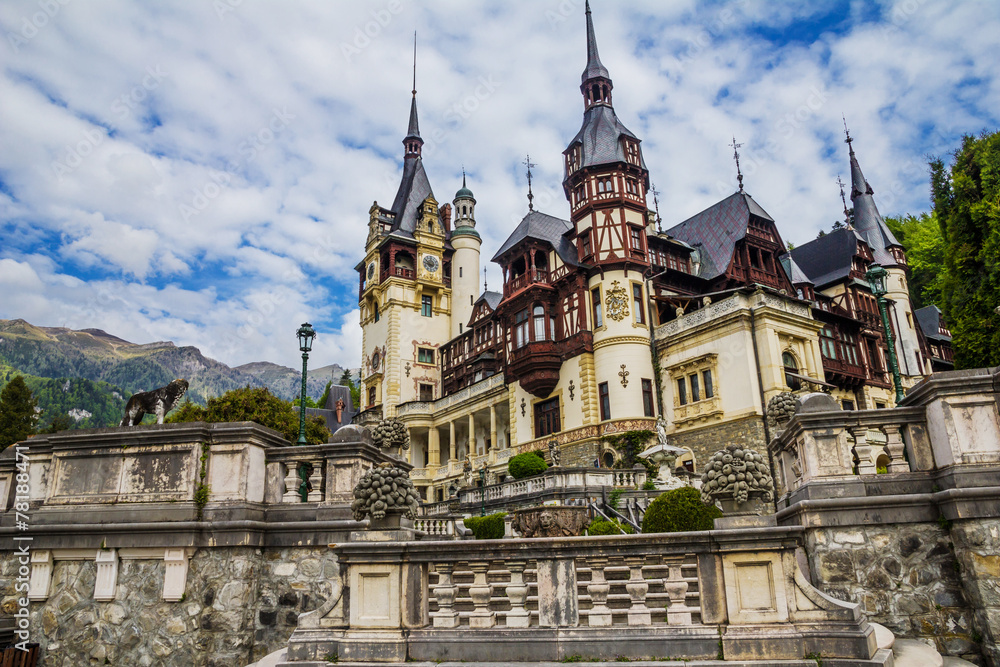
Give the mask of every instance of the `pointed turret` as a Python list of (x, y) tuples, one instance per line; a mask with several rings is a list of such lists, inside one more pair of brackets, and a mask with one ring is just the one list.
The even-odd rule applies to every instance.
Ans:
[(601, 63), (598, 50), (589, 1), (586, 1), (587, 47), (587, 65), (581, 76), (581, 88), (585, 101), (585, 110), (597, 104), (611, 105), (611, 92), (613, 85), (607, 68)]
[[(896, 265), (900, 263), (899, 256), (903, 248), (884, 221), (877, 208), (873, 198), (874, 191), (863, 174), (853, 148), (853, 141), (845, 124), (846, 143), (849, 147), (851, 174), (851, 197), (853, 208), (853, 227), (866, 241), (872, 250), (876, 262), (886, 266)], [(898, 248), (897, 252), (893, 253), (892, 248)]]
[(416, 90), (412, 90), (412, 96), (408, 127), (407, 134), (403, 141), (405, 148), (404, 158), (415, 158), (420, 157), (423, 141), (420, 135), (419, 131), (416, 98)]

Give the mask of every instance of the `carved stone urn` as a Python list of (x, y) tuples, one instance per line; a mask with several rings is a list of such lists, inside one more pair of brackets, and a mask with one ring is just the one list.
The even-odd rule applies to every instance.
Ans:
[(703, 475), (701, 492), (703, 502), (713, 504), (718, 500), (725, 515), (760, 515), (773, 496), (773, 483), (764, 457), (754, 450), (735, 444), (729, 444), (725, 450), (718, 451), (709, 459)]
[(582, 535), (583, 531), (589, 520), (589, 508), (580, 506), (550, 505), (516, 510), (512, 522), (512, 527), (523, 537), (562, 537)]

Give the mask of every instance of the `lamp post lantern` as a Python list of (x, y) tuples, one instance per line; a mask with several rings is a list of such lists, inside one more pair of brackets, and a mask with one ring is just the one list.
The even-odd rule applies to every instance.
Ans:
[(300, 400), (300, 413), (299, 436), (296, 444), (302, 445), (307, 444), (305, 433), (305, 404), (307, 388), (307, 367), (308, 355), (311, 350), (312, 344), (317, 333), (312, 329), (311, 324), (307, 322), (302, 324), (297, 333), (298, 340), (303, 362), (302, 367), (301, 393)]
[(892, 373), (895, 390), (895, 401), (897, 405), (903, 400), (904, 396), (896, 353), (895, 354), (894, 338), (891, 330), (884, 298), (887, 291), (887, 283), (888, 271), (877, 263), (872, 263), (865, 275), (872, 292), (878, 303), (886, 338), (890, 368)]

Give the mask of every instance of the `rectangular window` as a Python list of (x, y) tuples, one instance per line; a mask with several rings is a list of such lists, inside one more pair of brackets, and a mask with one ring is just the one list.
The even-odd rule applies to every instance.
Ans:
[(429, 384), (425, 384), (421, 383), (419, 386), (419, 401), (434, 401), (434, 389), (433, 385)]
[(632, 286), (633, 296), (633, 310), (636, 324), (645, 324), (645, 319), (643, 301), (643, 293), (642, 286), (634, 282)]
[(588, 228), (581, 237), (581, 251), (583, 257), (587, 257), (591, 255), (592, 251), (590, 234), (590, 230)]
[(691, 389), (691, 396), (692, 402), (696, 402), (702, 399), (700, 397), (699, 379), (697, 374), (691, 374), (689, 378)]
[(842, 406), (843, 410), (854, 410), (855, 406), (854, 402), (850, 400), (842, 400)]
[(642, 229), (635, 227), (630, 227), (631, 242), (632, 250), (641, 253), (643, 252), (642, 240), (641, 239)]
[(711, 370), (704, 370), (702, 373), (703, 384), (704, 388), (705, 398), (709, 399), (714, 397), (714, 390)]
[(463, 275), (463, 267), (459, 267), (459, 277), (461, 278)]
[(421, 302), (421, 315), (425, 317), (432, 317), (432, 297), (429, 295), (423, 295)]
[(429, 364), (434, 364), (434, 350), (427, 348), (418, 348), (418, 363)]
[(559, 397), (557, 397), (540, 403), (538, 403), (534, 406), (536, 426), (536, 430), (535, 437), (540, 437), (560, 431)]
[(593, 309), (593, 323), (595, 329), (603, 326), (603, 321), (601, 303), (601, 291), (599, 287), (595, 287), (591, 292)]
[(607, 420), (611, 418), (609, 391), (608, 383), (607, 382), (599, 384), (599, 396), (601, 417), (602, 421)]
[(654, 411), (652, 381), (649, 379), (642, 379), (641, 381), (644, 415), (647, 417), (654, 417)]
[(529, 316), (527, 308), (517, 313), (515, 316), (514, 337), (515, 349), (523, 347), (528, 341), (528, 328)]
[(681, 377), (676, 379), (677, 386), (679, 405), (686, 405), (688, 402), (687, 397), (686, 384), (685, 377)]
[(369, 388), (368, 395), (368, 401), (369, 407), (375, 405), (376, 399), (376, 388), (377, 387), (373, 386)]
[(837, 356), (836, 347), (834, 339), (834, 331), (830, 326), (826, 326), (820, 333), (821, 355), (827, 358), (837, 360)]
[(883, 402), (876, 401), (875, 404), (875, 408), (878, 409), (885, 409), (887, 405)]

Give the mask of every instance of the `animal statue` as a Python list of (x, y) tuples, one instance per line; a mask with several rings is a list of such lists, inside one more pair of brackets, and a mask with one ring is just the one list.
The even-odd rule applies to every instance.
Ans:
[(166, 386), (151, 391), (136, 393), (128, 400), (120, 427), (140, 425), (143, 418), (147, 413), (156, 415), (158, 424), (163, 424), (165, 416), (180, 400), (187, 391), (189, 384), (185, 379), (176, 379)]

